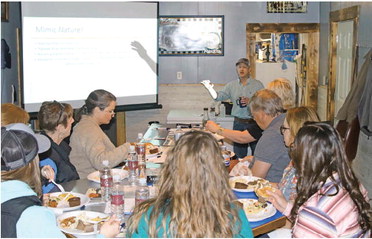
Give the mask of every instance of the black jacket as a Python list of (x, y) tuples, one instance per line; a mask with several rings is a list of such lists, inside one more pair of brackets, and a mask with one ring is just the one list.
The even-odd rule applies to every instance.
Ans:
[(45, 132), (42, 132), (42, 134), (48, 137), (51, 142), (51, 148), (47, 151), (39, 155), (41, 161), (42, 160), (48, 158), (52, 159), (55, 163), (57, 167), (56, 183), (60, 183), (68, 182), (70, 181), (79, 179), (79, 176), (74, 165), (70, 162), (69, 155), (69, 154), (71, 150), (70, 146), (64, 141), (62, 141), (59, 145), (54, 142)]

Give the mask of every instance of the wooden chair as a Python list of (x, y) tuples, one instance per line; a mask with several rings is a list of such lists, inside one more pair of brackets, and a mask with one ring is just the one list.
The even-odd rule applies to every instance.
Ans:
[(338, 122), (335, 128), (339, 133), (343, 140), (347, 157), (350, 161), (354, 160), (357, 152), (358, 143), (360, 128), (358, 117), (355, 117), (349, 124), (346, 120), (342, 120)]

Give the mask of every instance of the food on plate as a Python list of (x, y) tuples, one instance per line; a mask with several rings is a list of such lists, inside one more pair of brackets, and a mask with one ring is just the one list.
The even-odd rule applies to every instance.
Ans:
[(268, 206), (267, 202), (263, 203), (257, 200), (247, 200), (243, 202), (243, 206), (244, 210), (245, 211), (247, 215), (253, 215), (258, 214), (265, 211), (265, 210)]
[(249, 177), (243, 176), (241, 177), (239, 177), (230, 179), (230, 183), (231, 187), (235, 189), (250, 190), (254, 191), (256, 189), (265, 186), (269, 185), (269, 181), (259, 178), (253, 179)]
[(266, 186), (256, 189), (256, 191), (255, 191), (257, 195), (265, 199), (269, 198), (269, 196), (267, 192), (268, 191), (274, 192), (277, 190), (273, 187), (269, 186)]
[[(88, 222), (90, 221), (88, 220), (100, 222), (98, 224), (97, 230), (99, 230), (105, 218), (96, 217), (94, 218), (88, 218), (85, 213), (78, 214), (80, 215), (68, 217), (60, 221), (60, 226), (64, 229), (74, 229), (79, 230), (83, 232), (93, 232), (94, 230), (94, 223)], [(96, 219), (100, 218), (99, 219), (99, 220)]]
[(145, 143), (146, 147), (146, 153), (147, 155), (152, 154), (158, 153), (159, 151), (159, 147), (154, 145), (150, 143)]
[(248, 188), (248, 184), (247, 184), (240, 182), (235, 182), (235, 184), (234, 188), (239, 189), (247, 189)]
[(68, 200), (69, 206), (72, 207), (79, 206), (81, 204), (81, 200), (80, 197), (73, 197), (69, 199)]
[(159, 152), (159, 148), (152, 148), (154, 149), (149, 149), (149, 153), (152, 154), (158, 153)]
[[(73, 193), (62, 193), (57, 196), (49, 196), (47, 203), (48, 207), (58, 208), (63, 207), (69, 207), (69, 200), (77, 197), (72, 194)], [(81, 204), (80, 199), (79, 197), (79, 203), (77, 206)], [(74, 199), (76, 200), (78, 199)], [(76, 205), (76, 202), (75, 203)]]
[(101, 197), (101, 189), (99, 188), (89, 188), (86, 193), (86, 195), (90, 198), (97, 198)]

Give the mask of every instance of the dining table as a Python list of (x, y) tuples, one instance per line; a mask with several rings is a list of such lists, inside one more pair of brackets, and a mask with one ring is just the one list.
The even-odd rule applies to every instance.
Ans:
[[(174, 141), (173, 137), (174, 129), (173, 127), (167, 127), (157, 124), (153, 124), (148, 127), (148, 129), (144, 135), (143, 140), (145, 142), (151, 143), (159, 147), (164, 153), (160, 154), (156, 159), (148, 160), (160, 164), (165, 160), (167, 150), (169, 150), (174, 145)], [(285, 225), (286, 221), (286, 217), (281, 212), (277, 211), (274, 215), (259, 221), (251, 221), (250, 224), (255, 237), (269, 232)], [(80, 179), (61, 184), (67, 192), (68, 191), (84, 194), (90, 188), (99, 188), (101, 184), (87, 179)], [(135, 186), (130, 186), (127, 179), (123, 179), (122, 183), (124, 188), (125, 206), (125, 219), (128, 218), (134, 206), (134, 198)], [(104, 212), (106, 204), (98, 199), (94, 199), (81, 209), (85, 210)], [(257, 199), (255, 192), (240, 192), (232, 190), (234, 193), (237, 199)], [(240, 160), (231, 160), (227, 170), (230, 171)], [(157, 191), (152, 184), (150, 187), (150, 193)], [(218, 138), (219, 141), (224, 139)]]

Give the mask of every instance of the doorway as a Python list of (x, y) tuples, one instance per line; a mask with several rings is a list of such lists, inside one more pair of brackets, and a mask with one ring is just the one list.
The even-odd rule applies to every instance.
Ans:
[(351, 88), (352, 84), (356, 78), (357, 65), (356, 64), (357, 46), (356, 42), (358, 30), (359, 16), (359, 6), (355, 6), (343, 9), (336, 11), (330, 12), (330, 40), (329, 63), (330, 69), (329, 73), (327, 115), (327, 119), (333, 123), (335, 116), (340, 108), (343, 104)]
[[(257, 47), (258, 44), (261, 40), (262, 36), (269, 35), (273, 38), (272, 43), (275, 42), (275, 35), (284, 36), (297, 35), (300, 40), (297, 48), (293, 46), (293, 49), (285, 49), (288, 54), (291, 51), (297, 51), (299, 58), (297, 58), (291, 62), (287, 61), (283, 61), (295, 65), (295, 82), (294, 86), (297, 98), (296, 102), (298, 106), (303, 105), (311, 106), (315, 109), (317, 109), (318, 70), (319, 62), (319, 23), (282, 23), (276, 24), (254, 23), (246, 24), (246, 41), (247, 57), (251, 63), (251, 76), (259, 80), (260, 80), (258, 75), (257, 75), (262, 67), (261, 58), (265, 58)], [(262, 43), (266, 48), (270, 50), (271, 55), (267, 54), (266, 63), (267, 63), (265, 67), (274, 67), (278, 60), (270, 60), (273, 51), (267, 48), (267, 44)], [(282, 68), (284, 67), (281, 61), (279, 64)]]

